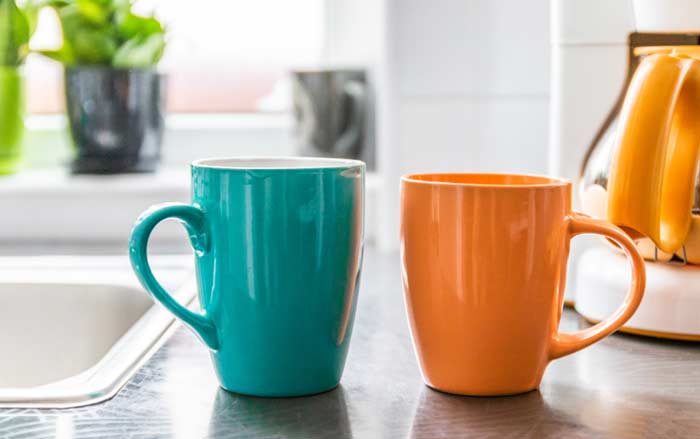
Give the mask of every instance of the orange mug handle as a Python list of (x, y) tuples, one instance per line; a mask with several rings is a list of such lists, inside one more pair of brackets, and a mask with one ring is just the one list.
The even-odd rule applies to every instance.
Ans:
[(620, 328), (634, 313), (640, 304), (645, 290), (646, 276), (644, 261), (633, 240), (621, 229), (614, 225), (603, 220), (595, 219), (579, 213), (575, 212), (569, 217), (568, 226), (569, 239), (580, 234), (589, 233), (600, 234), (616, 242), (625, 252), (630, 261), (632, 269), (632, 281), (624, 301), (614, 314), (602, 321), (588, 328), (572, 333), (563, 333), (557, 332), (553, 337), (550, 343), (549, 354), (549, 359), (556, 359), (580, 350), (600, 340)]

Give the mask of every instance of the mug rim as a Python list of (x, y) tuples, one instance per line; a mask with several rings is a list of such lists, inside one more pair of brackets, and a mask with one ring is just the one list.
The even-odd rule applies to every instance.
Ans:
[[(537, 174), (501, 173), (470, 173), (448, 172), (431, 172), (429, 173), (415, 173), (403, 175), (400, 180), (403, 182), (422, 185), (464, 187), (483, 188), (545, 188), (569, 186), (573, 183), (568, 180), (561, 178)], [(479, 182), (478, 179), (483, 179), (502, 180), (502, 182)], [(453, 179), (456, 181), (432, 180), (429, 178), (436, 178)], [(460, 179), (474, 179), (474, 181), (457, 181)], [(520, 179), (524, 180), (523, 182), (511, 181), (514, 179)]]
[(229, 170), (289, 170), (332, 169), (344, 169), (358, 167), (365, 167), (365, 163), (361, 160), (337, 158), (315, 157), (291, 156), (233, 156), (231, 157), (213, 157), (195, 160), (191, 163), (191, 167), (195, 168)]

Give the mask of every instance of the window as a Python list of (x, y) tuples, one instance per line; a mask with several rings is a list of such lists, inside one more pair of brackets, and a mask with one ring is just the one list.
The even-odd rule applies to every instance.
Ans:
[[(313, 64), (319, 61), (323, 46), (323, 0), (199, 0), (195, 2), (184, 0), (137, 0), (134, 8), (146, 16), (152, 11), (168, 26), (170, 42), (159, 68), (167, 75), (167, 110), (174, 112), (241, 112), (278, 111), (286, 108), (288, 96), (284, 79), (288, 70), (296, 66)], [(26, 65), (29, 111), (33, 113), (55, 113), (63, 110), (62, 67), (56, 63), (31, 54)], [(60, 43), (60, 28), (52, 11), (46, 10), (41, 12), (39, 30), (32, 40), (32, 48), (57, 47)]]

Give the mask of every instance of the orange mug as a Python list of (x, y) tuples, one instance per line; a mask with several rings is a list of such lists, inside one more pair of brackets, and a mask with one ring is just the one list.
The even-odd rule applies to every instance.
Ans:
[[(615, 225), (571, 211), (571, 183), (564, 180), (539, 176), (494, 174), (417, 174), (403, 177), (401, 183), (401, 252), (405, 300), (413, 340), (423, 377), (428, 386), (449, 393), (469, 395), (506, 395), (526, 392), (538, 388), (546, 367), (550, 361), (586, 347), (617, 330), (631, 317), (641, 302), (645, 285), (645, 268), (643, 260), (631, 238)], [(631, 286), (623, 304), (609, 319), (574, 333), (558, 333), (562, 310), (570, 238), (583, 233), (598, 233), (616, 242), (624, 249), (632, 264)]]

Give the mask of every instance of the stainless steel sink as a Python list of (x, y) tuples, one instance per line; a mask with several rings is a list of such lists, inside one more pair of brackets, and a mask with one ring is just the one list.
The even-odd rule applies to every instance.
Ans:
[[(136, 371), (167, 338), (176, 325), (172, 316), (154, 303), (138, 284), (130, 269), (126, 256), (49, 256), (35, 257), (0, 258), (0, 407), (37, 407), (46, 408), (75, 407), (99, 402), (113, 397)], [(195, 296), (195, 286), (191, 274), (192, 258), (185, 256), (161, 256), (153, 258), (152, 264), (158, 278), (183, 303), (191, 304)]]

